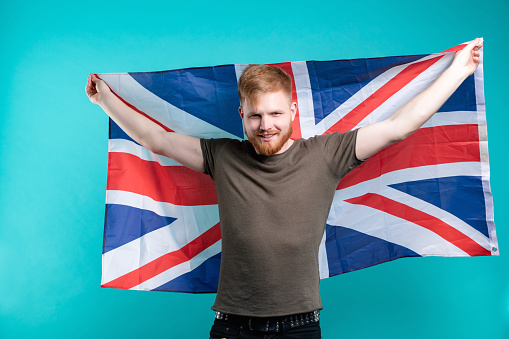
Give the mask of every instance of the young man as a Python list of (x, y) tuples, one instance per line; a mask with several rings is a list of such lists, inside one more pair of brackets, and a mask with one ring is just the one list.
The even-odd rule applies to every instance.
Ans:
[(320, 338), (319, 312), (321, 308), (319, 288), (318, 250), (335, 190), (341, 178), (349, 171), (382, 148), (404, 139), (428, 120), (443, 104), (466, 78), (474, 72), (479, 62), (479, 50), (482, 46), (482, 39), (475, 39), (457, 54), (451, 66), (428, 88), (393, 114), (389, 119), (344, 134), (337, 133), (296, 140), (290, 139), (297, 107), (291, 96), (291, 79), (283, 70), (272, 66), (256, 65), (246, 68), (239, 81), (240, 114), (248, 141), (224, 139), (198, 139), (180, 134), (167, 132), (159, 126), (128, 107), (112, 94), (104, 82), (93, 76), (89, 77), (86, 92), (92, 102), (100, 105), (111, 118), (132, 138), (155, 153), (170, 157), (190, 168), (210, 175), (215, 182), (218, 199), (222, 238), (222, 257), (218, 291), (213, 308), (216, 312), (216, 319), (210, 333), (212, 338), (262, 338), (266, 337), (305, 338)]

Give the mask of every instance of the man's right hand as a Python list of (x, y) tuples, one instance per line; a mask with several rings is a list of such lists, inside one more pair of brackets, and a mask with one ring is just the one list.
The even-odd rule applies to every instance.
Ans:
[(98, 78), (95, 74), (90, 74), (87, 82), (86, 89), (86, 93), (92, 103), (96, 104), (100, 104), (100, 100), (102, 96), (106, 93), (110, 92), (110, 90), (106, 83), (102, 80)]

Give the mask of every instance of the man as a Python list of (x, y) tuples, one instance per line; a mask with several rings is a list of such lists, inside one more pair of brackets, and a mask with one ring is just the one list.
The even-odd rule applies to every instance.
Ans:
[(473, 73), (479, 63), (479, 50), (482, 46), (482, 39), (475, 39), (457, 54), (451, 66), (428, 88), (398, 110), (388, 119), (350, 132), (318, 136), (305, 140), (291, 140), (293, 122), (298, 106), (292, 101), (291, 78), (278, 67), (255, 65), (247, 67), (239, 80), (240, 113), (248, 141), (224, 139), (198, 139), (177, 133), (167, 132), (160, 126), (131, 109), (110, 92), (106, 84), (94, 76), (89, 77), (86, 92), (92, 102), (100, 105), (111, 118), (132, 138), (151, 151), (171, 158), (192, 169), (210, 175), (215, 182), (218, 199), (222, 239), (222, 257), (218, 293), (213, 308), (216, 312), (216, 319), (210, 333), (211, 338), (279, 338), (320, 338), (319, 313), (321, 307), (319, 291), (318, 250), (335, 190), (341, 178), (349, 171), (384, 147), (404, 139), (428, 120), (444, 103), (467, 77)]

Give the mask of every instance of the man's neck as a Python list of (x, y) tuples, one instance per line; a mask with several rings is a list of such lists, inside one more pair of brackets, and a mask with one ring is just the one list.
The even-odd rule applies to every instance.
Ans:
[(276, 154), (281, 154), (285, 152), (293, 145), (294, 141), (293, 139), (288, 139), (286, 143), (283, 146)]

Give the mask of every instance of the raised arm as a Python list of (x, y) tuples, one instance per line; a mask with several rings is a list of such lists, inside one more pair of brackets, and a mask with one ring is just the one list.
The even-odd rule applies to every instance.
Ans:
[(160, 126), (146, 117), (140, 114), (128, 106), (112, 93), (106, 83), (94, 75), (90, 75), (86, 87), (86, 92), (91, 102), (99, 105), (110, 117), (116, 123), (133, 139), (148, 149), (155, 153), (169, 157), (187, 167), (200, 172), (204, 172), (204, 165), (200, 143), (199, 139), (182, 134), (166, 131)]
[(482, 46), (483, 39), (479, 38), (472, 41), (465, 47), (457, 53), (450, 67), (441, 74), (434, 83), (421, 93), (399, 109), (390, 117), (383, 121), (360, 128), (357, 135), (356, 152), (357, 158), (362, 160), (366, 159), (383, 148), (404, 139), (425, 123), (446, 101), (456, 90), (467, 77), (474, 73), (479, 63), (479, 50)]

